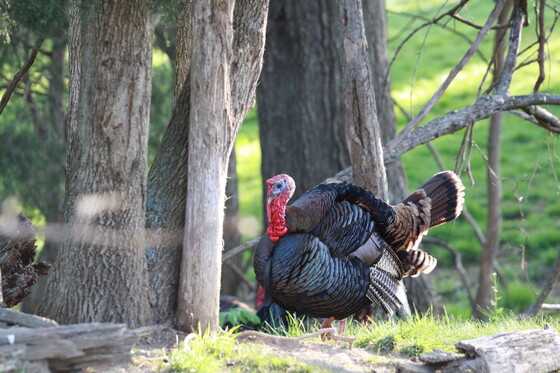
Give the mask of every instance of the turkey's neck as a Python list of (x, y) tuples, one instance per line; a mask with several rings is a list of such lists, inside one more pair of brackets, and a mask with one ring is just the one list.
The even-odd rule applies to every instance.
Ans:
[(286, 234), (288, 230), (286, 226), (285, 216), (287, 200), (285, 200), (282, 198), (277, 198), (267, 205), (267, 215), (268, 225), (266, 233), (272, 241), (278, 241), (282, 236)]

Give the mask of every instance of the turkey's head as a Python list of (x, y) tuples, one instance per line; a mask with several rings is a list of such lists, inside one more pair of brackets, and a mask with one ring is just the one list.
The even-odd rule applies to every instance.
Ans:
[(268, 226), (266, 233), (272, 241), (278, 241), (280, 237), (287, 233), (287, 230), (285, 222), (285, 212), (287, 203), (292, 196), (295, 190), (295, 182), (289, 175), (281, 174), (271, 178), (266, 181), (268, 187), (267, 194), (267, 214)]

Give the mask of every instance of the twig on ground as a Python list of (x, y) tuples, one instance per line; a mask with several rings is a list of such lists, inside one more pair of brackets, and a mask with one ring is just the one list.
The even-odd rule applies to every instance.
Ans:
[(355, 338), (341, 336), (336, 334), (335, 328), (324, 328), (312, 333), (302, 335), (298, 337), (293, 337), (277, 336), (250, 330), (239, 333), (235, 338), (237, 341), (244, 342), (258, 342), (289, 345), (296, 345), (305, 339), (317, 337), (326, 334), (333, 340), (348, 343), (350, 348), (351, 349), (355, 340)]

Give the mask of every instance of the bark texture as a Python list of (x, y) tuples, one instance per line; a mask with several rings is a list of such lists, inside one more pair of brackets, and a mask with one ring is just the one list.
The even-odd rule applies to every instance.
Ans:
[(207, 1), (194, 3), (193, 11), (192, 56), (190, 73), (191, 85), (191, 110), (189, 120), (189, 137), (185, 221), (178, 304), (177, 311), (179, 327), (191, 330), (218, 329), (219, 296), (225, 193), (228, 161), (241, 121), (254, 102), (254, 92), (262, 63), (265, 20), (268, 1), (254, 1), (244, 3), (234, 11), (232, 2), (223, 1)]
[(109, 365), (124, 364), (130, 361), (130, 350), (139, 337), (134, 331), (128, 330), (124, 324), (84, 324), (65, 326), (46, 327), (37, 329), (23, 328), (0, 329), (0, 359), (3, 368), (10, 372), (14, 371), (29, 372), (56, 372), (79, 371), (101, 364), (106, 369)]
[(151, 49), (153, 30), (153, 19), (151, 10), (145, 1), (129, 1), (117, 2), (99, 1), (73, 4), (70, 31), (70, 110), (67, 131), (67, 172), (64, 237), (57, 260), (47, 288), (47, 295), (38, 312), (62, 323), (75, 323), (93, 321), (125, 322), (132, 326), (138, 326), (147, 322), (149, 313), (145, 254), (145, 207), (147, 135), (151, 87)]
[(339, 53), (341, 44), (336, 25), (338, 12), (336, 4), (329, 0), (306, 1), (288, 0), (272, 0), (268, 17), (267, 44), (260, 83), (257, 89), (258, 109), (262, 155), (262, 174), (265, 179), (279, 173), (289, 173), (298, 183), (294, 198), (350, 164), (344, 132), (344, 116), (342, 104), (342, 71)]
[[(185, 203), (187, 183), (187, 165), (188, 156), (187, 152), (190, 106), (190, 78), (185, 80), (173, 111), (171, 119), (148, 175), (148, 181), (146, 211), (147, 245), (146, 253), (149, 276), (149, 300), (152, 313), (152, 323), (160, 324), (174, 319), (176, 312), (182, 239), (185, 214)], [(184, 61), (177, 59), (177, 67)]]
[(397, 365), (397, 371), (402, 373), (433, 372), (478, 372), (487, 373), (556, 372), (560, 367), (560, 355), (556, 352), (560, 346), (560, 334), (555, 330), (527, 330), (501, 333), (470, 340), (459, 341), (455, 345), (460, 354), (442, 351), (438, 349), (422, 355), (417, 359), (422, 363), (402, 363)]
[[(389, 65), (388, 56), (388, 46), (387, 23), (385, 0), (372, 0), (363, 2), (364, 25), (368, 44), (368, 49), (371, 66), (371, 71), (378, 119), (381, 132), (381, 140), (384, 145), (396, 136), (396, 121), (394, 113), (394, 104), (391, 96), (390, 79), (388, 72)], [(392, 161), (385, 162), (385, 167), (388, 185), (388, 201), (391, 203), (397, 203), (401, 201), (405, 198), (407, 191), (407, 182), (402, 163), (399, 156)]]
[(377, 116), (370, 65), (364, 26), (362, 4), (361, 0), (340, 1), (340, 12), (342, 29), (343, 73), (343, 87), (346, 137), (350, 154), (354, 183), (371, 191), (380, 198), (386, 200), (388, 195), (388, 188), (382, 149), (380, 128)]
[[(215, 274), (221, 273), (221, 252), (222, 248), (221, 235), (223, 227), (227, 163), (235, 133), (232, 128), (231, 93), (229, 78), (233, 32), (233, 7), (231, 2), (216, 1), (195, 2), (193, 12), (193, 28), (191, 76), (191, 104), (188, 152), (186, 209), (178, 309), (178, 324), (183, 328), (194, 330), (199, 326), (202, 330), (218, 328), (219, 293), (220, 279)], [(204, 194), (204, 200), (199, 199)]]

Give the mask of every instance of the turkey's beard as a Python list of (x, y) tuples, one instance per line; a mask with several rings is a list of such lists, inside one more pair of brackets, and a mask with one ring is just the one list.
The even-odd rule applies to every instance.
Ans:
[(272, 241), (277, 241), (284, 235), (288, 232), (286, 225), (285, 218), (285, 214), (287, 202), (290, 197), (283, 194), (280, 194), (267, 205), (267, 215), (268, 225), (266, 233)]

